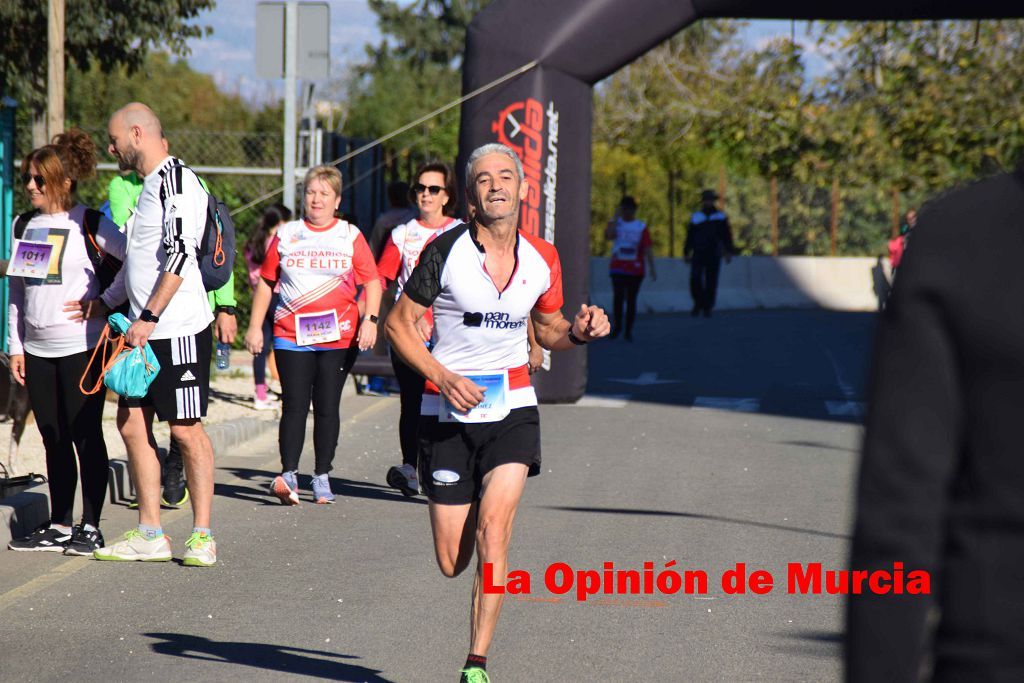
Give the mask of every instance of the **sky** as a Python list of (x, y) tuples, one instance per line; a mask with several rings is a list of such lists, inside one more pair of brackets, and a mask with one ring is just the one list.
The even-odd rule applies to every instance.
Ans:
[[(279, 97), (283, 86), (282, 79), (263, 79), (256, 76), (254, 63), (255, 45), (255, 8), (258, 0), (217, 0), (215, 9), (200, 14), (198, 23), (212, 27), (212, 36), (190, 41), (191, 55), (186, 59), (195, 70), (211, 75), (222, 91), (239, 94), (248, 101), (260, 104)], [(365, 59), (364, 45), (379, 43), (381, 36), (376, 24), (376, 17), (364, 0), (330, 0), (331, 78), (342, 79), (348, 67)], [(742, 31), (743, 40), (754, 49), (777, 37), (789, 38), (791, 34), (791, 21), (753, 21)], [(806, 22), (796, 22), (795, 39), (804, 46), (808, 71), (814, 75), (827, 69), (827, 62), (816, 52), (812, 41), (808, 38)], [(330, 92), (329, 83), (319, 83), (318, 88), (321, 95)], [(400, 4), (409, 4), (410, 0), (400, 0)]]

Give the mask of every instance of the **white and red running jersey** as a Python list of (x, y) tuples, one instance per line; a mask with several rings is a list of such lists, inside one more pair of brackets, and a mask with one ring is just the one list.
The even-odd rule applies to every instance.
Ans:
[[(346, 348), (352, 345), (358, 328), (358, 309), (355, 301), (357, 286), (378, 278), (373, 256), (364, 237), (356, 226), (339, 220), (324, 228), (314, 228), (301, 219), (281, 225), (268, 248), (261, 270), (261, 277), (280, 284), (280, 300), (274, 315), (274, 349), (305, 349), (312, 350)], [(296, 337), (296, 316), (323, 313), (336, 310), (340, 340), (320, 344), (298, 347)]]
[(650, 235), (646, 224), (638, 220), (628, 222), (619, 218), (616, 224), (616, 236), (613, 242), (609, 270), (613, 274), (621, 274), (639, 276), (645, 276), (645, 257), (652, 244)]
[(391, 231), (377, 266), (379, 275), (384, 279), (397, 282), (396, 301), (400, 297), (403, 287), (417, 264), (424, 247), (437, 235), (462, 222), (452, 217), (448, 222), (437, 227), (427, 227), (416, 218), (396, 227)]
[[(433, 308), (435, 330), (432, 354), (439, 363), (451, 371), (462, 374), (478, 372), (509, 372), (509, 409), (536, 405), (537, 399), (529, 378), (527, 323), (533, 308), (545, 314), (559, 311), (563, 303), (560, 260), (554, 246), (540, 238), (518, 231), (514, 269), (508, 283), (495, 283), (485, 268), (485, 249), (476, 239), (476, 225), (463, 225), (447, 231), (429, 243), (403, 290), (417, 304)], [(438, 388), (427, 381), (420, 414), (437, 416), (439, 408)]]

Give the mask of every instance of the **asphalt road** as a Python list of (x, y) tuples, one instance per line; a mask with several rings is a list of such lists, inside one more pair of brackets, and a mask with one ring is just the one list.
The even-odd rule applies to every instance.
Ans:
[[(646, 316), (638, 322), (636, 343), (614, 340), (590, 348), (591, 394), (578, 406), (543, 406), (543, 475), (530, 480), (514, 531), (511, 565), (532, 575), (532, 594), (508, 597), (488, 665), (494, 681), (771, 680), (838, 680), (840, 673), (841, 597), (787, 593), (787, 564), (821, 562), (825, 568), (841, 568), (846, 559), (865, 372), (872, 331), (872, 316), (821, 312), (726, 312), (709, 320), (672, 316)], [(221, 560), (212, 570), (170, 564), (104, 563), (46, 553), (0, 552), (0, 681), (268, 680), (454, 681), (467, 651), (470, 575), (447, 580), (435, 569), (425, 503), (403, 498), (383, 485), (384, 472), (397, 458), (397, 399), (345, 396), (342, 439), (333, 474), (338, 505), (286, 508), (270, 502), (264, 488), (276, 470), (276, 435), (269, 434), (228, 455), (219, 455), (214, 527)], [(601, 594), (579, 602), (574, 593), (555, 595), (544, 586), (545, 569), (558, 561), (579, 569), (642, 569), (646, 561), (658, 572), (674, 559), (674, 569), (706, 572), (707, 594)], [(776, 583), (768, 594), (725, 594), (719, 578), (738, 563), (770, 572)], [(102, 528), (111, 541), (134, 522), (134, 515), (121, 505), (107, 505)], [(187, 511), (164, 513), (177, 557), (191, 526)]]

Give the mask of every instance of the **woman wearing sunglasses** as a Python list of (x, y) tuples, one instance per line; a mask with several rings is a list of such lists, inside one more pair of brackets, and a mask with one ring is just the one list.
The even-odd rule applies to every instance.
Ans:
[[(77, 182), (95, 175), (96, 147), (85, 131), (73, 129), (55, 137), (53, 143), (33, 151), (22, 162), (22, 181), (33, 210), (16, 218), (12, 230), (15, 240), (9, 273), (10, 279), (9, 330), (10, 368), (15, 381), (26, 386), (45, 449), (51, 508), (50, 521), (25, 538), (10, 541), (9, 549), (23, 551), (47, 551), (88, 556), (105, 544), (98, 525), (108, 478), (108, 457), (101, 424), (105, 396), (103, 391), (86, 397), (78, 386), (94, 386), (101, 368), (88, 362), (105, 324), (107, 304), (117, 305), (125, 299), (123, 283), (110, 287), (113, 275), (125, 255), (125, 237), (109, 219), (76, 201)], [(80, 468), (82, 485), (83, 512), (81, 523), (72, 527), (74, 500)], [(26, 268), (34, 262), (39, 270)]]
[[(411, 192), (418, 214), (416, 218), (394, 228), (385, 244), (377, 269), (383, 280), (396, 283), (395, 300), (399, 298), (405, 283), (414, 268), (425, 245), (440, 231), (462, 223), (454, 217), (456, 206), (455, 176), (448, 165), (440, 162), (430, 162), (419, 166)], [(392, 365), (400, 387), (401, 407), (399, 430), (402, 465), (390, 467), (386, 476), (387, 485), (400, 490), (408, 497), (419, 493), (417, 469), (417, 445), (416, 434), (425, 380), (393, 351), (391, 355)], [(429, 345), (431, 334), (431, 324), (429, 312), (421, 322), (420, 334), (425, 344)]]

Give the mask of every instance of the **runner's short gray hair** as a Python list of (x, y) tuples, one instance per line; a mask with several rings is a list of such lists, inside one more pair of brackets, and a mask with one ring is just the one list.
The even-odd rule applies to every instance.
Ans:
[(525, 180), (525, 175), (521, 160), (513, 149), (503, 144), (497, 143), (488, 143), (475, 149), (470, 155), (466, 165), (466, 182), (468, 187), (472, 182), (472, 168), (476, 161), (485, 156), (491, 154), (504, 154), (513, 160), (517, 172), (519, 176), (520, 180)]

